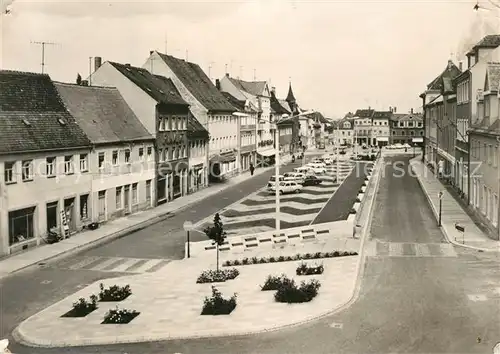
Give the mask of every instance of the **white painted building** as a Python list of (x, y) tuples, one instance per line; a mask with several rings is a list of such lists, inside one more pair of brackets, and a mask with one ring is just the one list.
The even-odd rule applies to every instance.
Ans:
[(7, 71), (0, 71), (0, 84), (3, 93), (0, 98), (0, 255), (7, 255), (43, 243), (51, 229), (59, 233), (63, 232), (63, 216), (70, 233), (76, 232), (91, 221), (90, 212), (92, 181), (90, 170), (90, 160), (91, 145), (89, 140), (62, 104), (57, 91), (48, 75)]
[(145, 128), (115, 88), (89, 86), (61, 83), (54, 83), (63, 102), (78, 124), (89, 138), (94, 147), (90, 155), (89, 170), (92, 180), (92, 196), (91, 219), (95, 221), (103, 222), (154, 206), (155, 182), (154, 139)]

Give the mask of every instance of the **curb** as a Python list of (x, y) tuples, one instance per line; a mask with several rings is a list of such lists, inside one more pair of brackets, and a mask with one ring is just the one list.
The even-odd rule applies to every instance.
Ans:
[[(63, 258), (98, 247), (124, 237), (175, 216), (177, 212), (181, 212), (202, 200), (212, 197), (238, 184), (246, 181), (247, 180), (232, 184), (222, 189), (213, 192), (190, 202), (176, 209), (157, 215), (139, 223), (90, 242), (51, 256), (41, 259), (39, 259), (30, 264), (17, 269), (9, 273), (4, 274), (0, 274), (0, 279), (3, 279), (43, 262), (56, 261)], [(267, 167), (269, 168), (262, 169), (260, 173), (256, 174), (249, 178), (256, 177), (266, 172), (273, 167)], [(152, 208), (145, 211), (151, 210), (155, 208)], [(9, 259), (8, 257), (4, 261)]]
[(166, 338), (162, 335), (141, 336), (133, 338), (128, 338), (118, 339), (114, 337), (103, 338), (94, 340), (86, 340), (84, 339), (70, 343), (59, 343), (54, 345), (49, 342), (39, 343), (44, 341), (37, 340), (23, 333), (22, 326), (24, 321), (16, 327), (12, 333), (13, 338), (19, 343), (26, 346), (43, 348), (72, 347), (97, 345), (129, 344), (133, 343), (154, 342), (176, 340), (236, 337), (274, 332), (303, 325), (315, 321), (325, 318), (347, 309), (358, 300), (361, 288), (361, 284), (364, 273), (365, 257), (364, 247), (371, 224), (371, 216), (373, 212), (381, 174), (380, 171), (380, 161), (378, 161), (377, 169), (373, 169), (375, 179), (374, 192), (370, 200), (371, 203), (368, 215), (368, 221), (365, 225), (362, 234), (360, 248), (359, 257), (356, 267), (356, 278), (351, 297), (344, 303), (320, 315), (316, 316), (294, 323), (269, 328), (243, 332), (230, 332), (221, 334), (205, 335), (184, 335), (173, 336)]
[[(500, 250), (493, 249), (489, 248), (484, 248), (473, 246), (462, 244), (455, 241), (451, 239), (448, 233), (448, 230), (443, 223), (440, 229), (445, 237), (447, 242), (456, 246), (473, 250), (485, 252), (500, 252)], [(430, 206), (434, 216), (438, 221), (439, 216), (438, 212), (430, 197), (429, 193), (428, 193), (426, 188), (423, 183), (419, 174), (415, 172), (414, 168), (412, 163), (414, 159), (410, 160), (410, 166), (419, 183), (420, 186)], [(418, 163), (422, 163), (419, 160)]]

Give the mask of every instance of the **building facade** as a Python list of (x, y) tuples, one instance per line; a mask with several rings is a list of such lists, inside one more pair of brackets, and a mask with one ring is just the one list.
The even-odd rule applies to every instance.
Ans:
[(354, 117), (354, 128), (355, 140), (356, 144), (361, 145), (371, 145), (372, 139), (372, 117), (375, 110), (368, 108), (370, 109), (359, 109), (355, 112)]
[(354, 145), (354, 119), (350, 118), (345, 118), (335, 122), (334, 128), (332, 132), (333, 139), (331, 139), (334, 145), (342, 146), (349, 145)]
[[(154, 205), (158, 205), (188, 194), (189, 176), (189, 161), (188, 157), (189, 145), (188, 135), (189, 105), (183, 99), (171, 81), (164, 77), (157, 75), (153, 75), (145, 69), (124, 64), (107, 61), (96, 67), (91, 79), (93, 84), (97, 85), (117, 88), (121, 95), (143, 125), (155, 140), (155, 147), (154, 151), (156, 191)], [(205, 164), (204, 176), (207, 181), (208, 169)]]
[(155, 189), (154, 138), (148, 132), (115, 88), (79, 85), (63, 83), (54, 83), (65, 106), (73, 116), (80, 127), (89, 138), (93, 146), (89, 161), (89, 170), (92, 177), (91, 196), (92, 203), (88, 215), (93, 222), (104, 222), (152, 207), (154, 199)]
[(61, 234), (72, 234), (91, 221), (90, 212), (92, 189), (92, 179), (89, 163), (91, 144), (88, 138), (64, 106), (56, 88), (48, 75), (2, 70), (0, 74), (0, 84), (2, 91), (0, 98), (0, 129), (2, 136), (0, 143), (0, 256), (17, 252), (42, 243), (51, 230)]
[(216, 87), (203, 71), (198, 64), (180, 59), (152, 50), (143, 67), (155, 75), (161, 75), (171, 80), (184, 101), (188, 103), (190, 111), (193, 115), (209, 133), (210, 137), (208, 152), (209, 170), (207, 177), (214, 180), (234, 176), (239, 172), (238, 149), (238, 117), (232, 114), (237, 111)]
[(423, 147), (423, 142), (424, 136), (423, 119), (422, 115), (418, 114), (413, 114), (413, 111), (408, 114), (393, 114), (390, 121), (391, 127), (391, 131), (390, 144), (408, 144), (412, 146), (417, 145)]
[(372, 116), (371, 139), (370, 145), (377, 146), (381, 147), (389, 144), (390, 134), (390, 120), (392, 116), (392, 110), (388, 111), (375, 111)]

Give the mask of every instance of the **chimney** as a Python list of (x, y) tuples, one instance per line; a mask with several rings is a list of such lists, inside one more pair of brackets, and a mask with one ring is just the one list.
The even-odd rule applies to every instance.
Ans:
[(229, 77), (229, 73), (226, 73), (226, 77)]
[(126, 63), (125, 66), (130, 67), (131, 66), (130, 63)]
[(397, 111), (397, 107), (394, 107), (393, 110), (394, 113), (398, 112)]
[(154, 52), (153, 50), (150, 50), (149, 53), (150, 57)]
[(410, 113), (413, 114), (414, 113), (413, 108), (411, 108)]
[(453, 66), (454, 65), (452, 60), (448, 60), (448, 70), (451, 70)]
[(463, 69), (463, 63), (461, 60), (459, 63), (459, 69), (462, 73)]
[(216, 79), (215, 85), (218, 90), (220, 91), (221, 87), (220, 84), (220, 80), (218, 79)]
[(82, 80), (81, 85), (84, 86), (88, 86), (88, 80)]
[(391, 105), (389, 108), (389, 110), (392, 114), (393, 113), (393, 109)]
[(276, 91), (275, 87), (271, 87), (271, 92), (275, 94), (276, 92), (274, 91)]
[(94, 71), (97, 71), (100, 67), (102, 64), (102, 58), (98, 56), (97, 55), (94, 59)]

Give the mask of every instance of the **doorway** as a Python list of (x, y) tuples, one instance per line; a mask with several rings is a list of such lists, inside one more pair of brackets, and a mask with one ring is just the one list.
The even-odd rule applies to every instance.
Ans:
[(126, 185), (124, 188), (124, 207), (125, 213), (129, 213), (130, 211), (130, 185)]
[(47, 232), (54, 228), (57, 228), (58, 222), (58, 202), (56, 201), (57, 202), (48, 203), (46, 204)]
[(106, 217), (106, 192), (105, 190), (103, 191), (99, 191), (98, 194), (98, 215), (99, 221), (105, 221)]
[(72, 232), (76, 230), (76, 224), (74, 215), (75, 199), (76, 198), (69, 198), (64, 200), (64, 212), (65, 210), (67, 224), (69, 228), (70, 232)]

